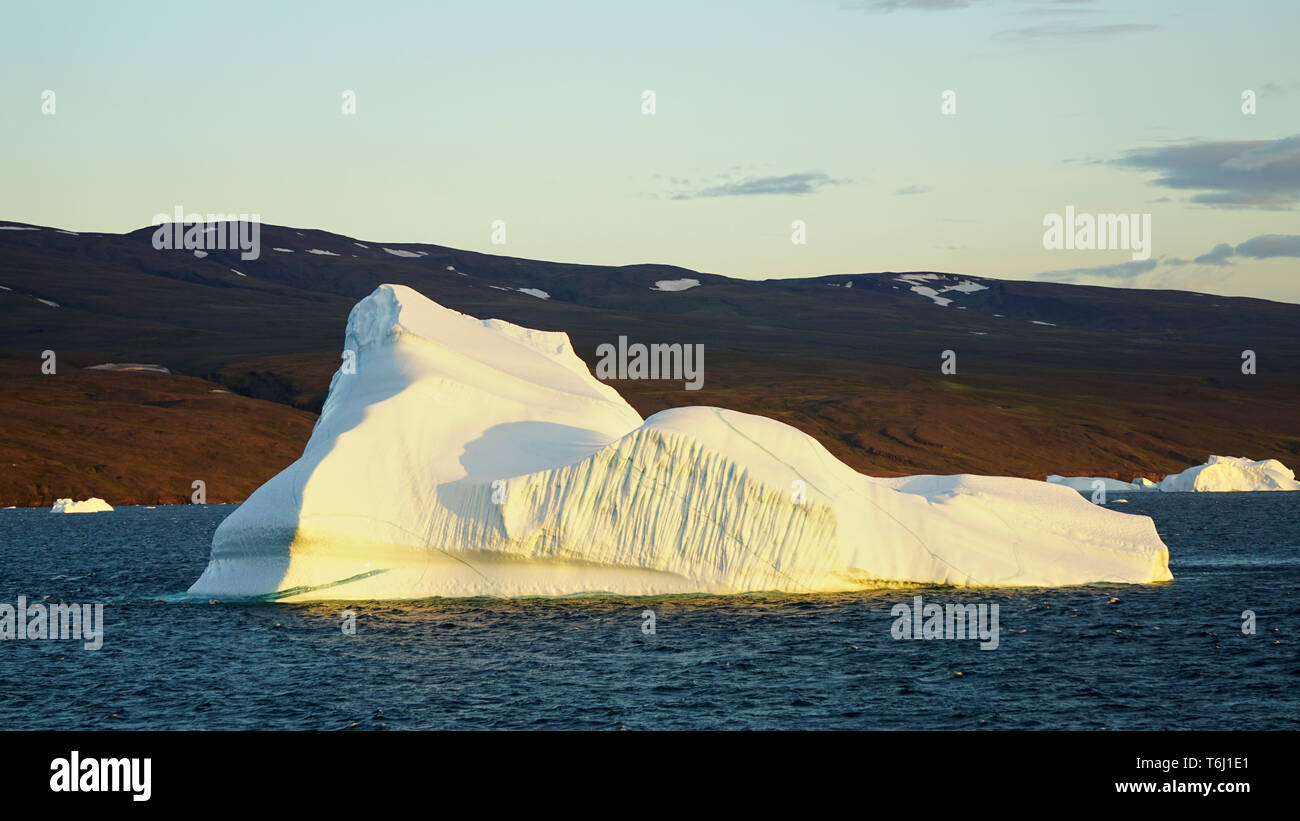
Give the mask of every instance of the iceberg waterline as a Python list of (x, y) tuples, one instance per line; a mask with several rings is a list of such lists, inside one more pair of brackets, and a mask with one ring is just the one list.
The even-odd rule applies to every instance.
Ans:
[(302, 457), (261, 487), (217, 528), (209, 565), (189, 593), (217, 597), (270, 596), (286, 600), (558, 595), (845, 591), (901, 582), (971, 586), (1049, 586), (1101, 582), (1144, 583), (1169, 579), (1168, 554), (1150, 519), (1099, 508), (1067, 488), (1024, 479), (962, 475), (877, 479), (853, 472), (810, 436), (772, 419), (711, 407), (676, 408), (643, 420), (612, 387), (595, 379), (562, 333), (528, 329), (498, 320), (479, 320), (434, 303), (406, 286), (382, 285), (353, 308), (346, 328), (345, 357)]

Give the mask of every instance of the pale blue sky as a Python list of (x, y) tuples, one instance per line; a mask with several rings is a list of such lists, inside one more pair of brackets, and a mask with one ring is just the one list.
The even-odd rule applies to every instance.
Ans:
[[(941, 270), (1001, 277), (1181, 288), (1300, 301), (1300, 149), (1300, 106), (1300, 8), (1288, 0), (1227, 3), (989, 0), (588, 3), (29, 3), (3, 0), (0, 37), (0, 218), (86, 231), (124, 231), (148, 225), (156, 212), (257, 213), (267, 222), (336, 231), (364, 239), (419, 242), (553, 260), (618, 264), (657, 262), (752, 278), (892, 270)], [(1130, 252), (1044, 250), (1042, 218), (1069, 205), (1084, 213), (1151, 212), (1154, 262), (1132, 266)], [(490, 244), (491, 221), (506, 220), (508, 245)], [(807, 245), (791, 244), (791, 221), (807, 223)], [(1243, 89), (1257, 92), (1257, 114), (1241, 113)], [(357, 92), (357, 114), (339, 110), (344, 89)], [(957, 114), (942, 115), (940, 94), (957, 93)], [(56, 92), (56, 114), (41, 114), (45, 89)], [(646, 89), (656, 92), (656, 114), (640, 113)], [(1198, 264), (1192, 260), (1225, 242), (1230, 248)], [(1201, 142), (1228, 144), (1207, 159)], [(1262, 234), (1283, 238), (1242, 246)]]

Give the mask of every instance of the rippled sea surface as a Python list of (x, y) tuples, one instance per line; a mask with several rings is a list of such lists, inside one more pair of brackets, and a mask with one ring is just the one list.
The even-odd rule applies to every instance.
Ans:
[[(177, 601), (205, 567), (212, 532), (233, 506), (125, 508), (103, 515), (55, 515), (44, 509), (0, 510), (0, 601), (103, 602), (106, 632), (102, 649), (88, 652), (78, 641), (0, 641), (1, 729), (622, 729), (1297, 728), (1300, 724), (1300, 593), (1300, 493), (1134, 495), (1115, 509), (1151, 515), (1170, 550), (1175, 582), (1141, 587), (1110, 585), (1008, 592), (923, 588), (842, 595), (419, 601), (402, 603), (240, 604)], [(999, 604), (999, 648), (981, 651), (976, 640), (894, 640), (890, 608), (919, 594), (929, 603)], [(355, 635), (342, 632), (342, 610), (356, 612)], [(1256, 613), (1255, 635), (1241, 630), (1246, 609)], [(655, 633), (642, 631), (646, 610), (654, 612)]]

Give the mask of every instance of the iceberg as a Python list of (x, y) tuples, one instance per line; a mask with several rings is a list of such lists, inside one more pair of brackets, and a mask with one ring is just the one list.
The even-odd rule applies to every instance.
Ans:
[(1048, 483), (1063, 485), (1085, 494), (1091, 494), (1095, 489), (1094, 482), (1101, 482), (1107, 493), (1127, 493), (1144, 489), (1135, 483), (1127, 483), (1115, 479), (1096, 477), (1066, 477), (1058, 475), (1050, 475), (1045, 478)]
[(98, 497), (92, 497), (82, 501), (75, 501), (71, 498), (59, 498), (53, 505), (51, 509), (52, 513), (87, 513), (110, 512), (114, 510), (106, 501)]
[(1300, 482), (1295, 480), (1294, 472), (1276, 459), (1253, 461), (1243, 458), (1212, 455), (1205, 464), (1192, 467), (1177, 474), (1168, 475), (1159, 483), (1137, 476), (1130, 484), (1111, 478), (1047, 476), (1047, 483), (1063, 485), (1085, 494), (1092, 494), (1095, 482), (1102, 482), (1107, 492), (1124, 493), (1153, 491), (1174, 492), (1300, 491)]
[(1223, 492), (1246, 491), (1300, 491), (1300, 482), (1296, 481), (1294, 472), (1276, 459), (1253, 461), (1245, 458), (1211, 455), (1206, 463), (1165, 477), (1158, 486), (1162, 492)]
[(806, 433), (771, 419), (713, 407), (678, 407), (643, 419), (612, 387), (595, 379), (564, 333), (533, 330), (495, 319), (480, 320), (439, 305), (406, 286), (382, 285), (355, 306), (348, 319), (343, 366), (334, 374), (324, 407), (301, 457), (255, 492), (216, 529), (208, 566), (188, 592), (199, 597), (356, 600), (440, 597), (847, 591), (910, 583), (967, 586), (1054, 586), (1102, 582), (1145, 583), (1169, 580), (1168, 552), (1150, 519), (1095, 506), (1070, 489), (1025, 479), (963, 475), (877, 479), (854, 472)]

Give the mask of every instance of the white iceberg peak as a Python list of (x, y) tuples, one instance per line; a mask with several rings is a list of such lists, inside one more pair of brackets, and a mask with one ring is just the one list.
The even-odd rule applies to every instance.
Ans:
[(1295, 480), (1294, 472), (1276, 459), (1253, 461), (1245, 458), (1211, 455), (1206, 463), (1165, 477), (1159, 484), (1159, 490), (1167, 492), (1221, 492), (1244, 491), (1300, 491), (1300, 483)]
[(260, 488), (216, 530), (210, 564), (189, 592), (203, 596), (270, 596), (280, 599), (381, 599), (479, 595), (520, 596), (604, 592), (626, 595), (702, 592), (855, 590), (896, 582), (966, 585), (1045, 586), (1105, 581), (1142, 583), (1169, 579), (1168, 554), (1150, 519), (1095, 507), (1072, 491), (1029, 480), (978, 476), (864, 477), (837, 460), (816, 439), (775, 420), (717, 408), (677, 408), (643, 420), (613, 388), (595, 379), (562, 333), (533, 330), (499, 320), (480, 320), (436, 304), (405, 286), (383, 285), (355, 306), (348, 320), (345, 348), (354, 352), (334, 376), (325, 406), (301, 458)]
[(87, 513), (110, 512), (114, 510), (106, 501), (98, 497), (92, 497), (82, 501), (75, 501), (71, 498), (61, 498), (56, 501), (50, 510), (54, 513)]

